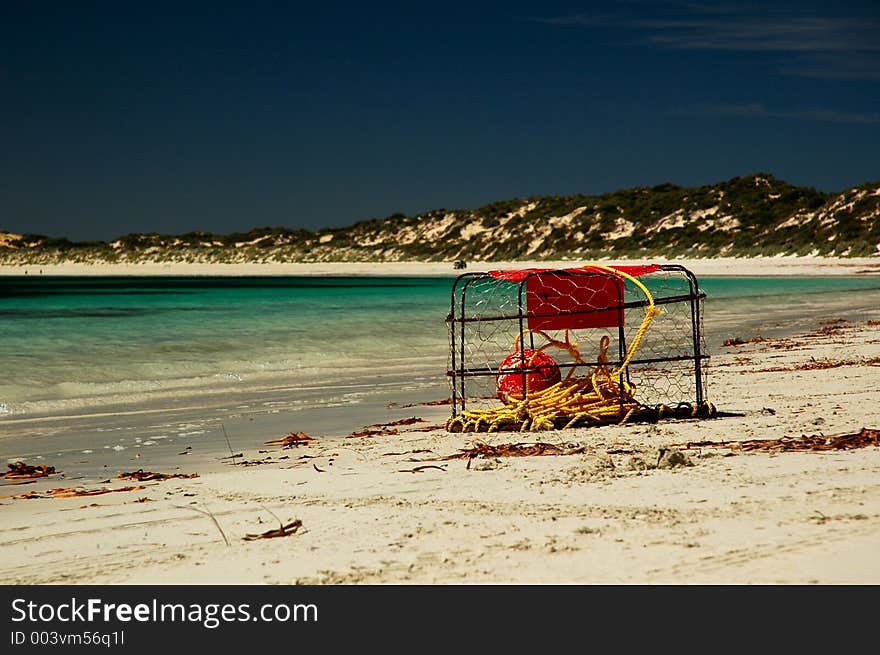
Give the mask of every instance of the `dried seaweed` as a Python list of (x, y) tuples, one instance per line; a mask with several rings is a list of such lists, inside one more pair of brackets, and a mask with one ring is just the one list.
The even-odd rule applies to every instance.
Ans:
[(742, 345), (748, 343), (762, 343), (770, 340), (762, 337), (755, 337), (749, 338), (744, 340), (739, 337), (725, 339), (721, 346), (733, 346)]
[(350, 438), (358, 437), (379, 436), (397, 435), (400, 431), (396, 428), (391, 427), (389, 428), (383, 427), (376, 429), (374, 429), (367, 427), (361, 430), (351, 432), (348, 436)]
[[(247, 467), (273, 463), (277, 461), (270, 456), (265, 457), (265, 458), (257, 460), (243, 460), (236, 465)], [(284, 458), (278, 458), (281, 459), (287, 459), (286, 455)]]
[(366, 426), (360, 430), (351, 432), (348, 436), (353, 437), (380, 436), (394, 435), (399, 434), (399, 430), (395, 426), (411, 425), (425, 420), (417, 417), (409, 417), (386, 423), (379, 423)]
[(538, 456), (551, 455), (571, 455), (586, 452), (587, 446), (563, 446), (542, 442), (506, 444), (491, 445), (481, 441), (477, 441), (474, 446), (441, 459), (469, 459), (479, 456), (488, 457)]
[(148, 481), (159, 481), (176, 478), (185, 479), (200, 477), (196, 474), (184, 474), (178, 473), (172, 474), (156, 473), (140, 469), (133, 472), (126, 472), (116, 475), (117, 479), (127, 480)]
[(771, 439), (766, 439), (689, 442), (669, 445), (687, 448), (696, 448), (709, 447), (738, 449), (744, 451), (781, 451), (786, 452), (801, 451), (816, 452), (840, 450), (849, 450), (873, 446), (880, 446), (880, 429), (862, 428), (859, 433), (828, 435), (803, 435), (797, 438), (785, 436), (781, 438)]
[(242, 539), (248, 541), (253, 540), (288, 536), (297, 532), (297, 531), (302, 525), (302, 521), (297, 519), (287, 524), (283, 524), (278, 528), (268, 530), (262, 533), (254, 534), (246, 534)]
[(420, 426), (422, 427), (415, 428), (411, 431), (418, 432), (426, 432), (441, 431), (445, 431), (445, 424), (433, 424), (435, 425)]
[(277, 445), (284, 449), (289, 449), (303, 445), (307, 445), (316, 440), (304, 432), (290, 432), (289, 434), (281, 438), (272, 440), (265, 442), (265, 445)]
[(100, 507), (104, 507), (104, 505), (97, 503), (91, 503), (87, 505), (82, 505), (78, 507), (71, 507), (63, 508), (59, 511), (73, 511)]
[(424, 448), (426, 449), (417, 449), (401, 452), (392, 452), (382, 453), (382, 456), (399, 456), (409, 454), (415, 454), (433, 452), (431, 449)]
[(57, 488), (44, 491), (32, 491), (14, 496), (14, 498), (27, 499), (52, 498), (65, 498), (83, 496), (92, 496), (115, 492), (122, 492), (145, 489), (145, 485), (136, 485), (116, 488), (84, 489), (80, 487)]
[(29, 465), (22, 461), (17, 461), (14, 463), (8, 463), (7, 466), (10, 469), (2, 476), (7, 479), (29, 479), (43, 477), (56, 473), (55, 467), (44, 465), (37, 465), (35, 466)]
[(817, 360), (814, 358), (807, 362), (789, 367), (773, 367), (755, 370), (755, 372), (790, 372), (798, 370), (821, 370), (841, 367), (846, 366), (880, 366), (880, 356), (873, 358), (864, 358), (849, 360)]
[(446, 470), (445, 466), (431, 465), (421, 465), (415, 467), (411, 469), (402, 469), (397, 472), (418, 473), (425, 471), (423, 470), (432, 469), (436, 469), (445, 472)]
[(410, 417), (401, 419), (387, 423), (378, 424), (374, 424), (366, 427), (386, 427), (393, 426), (410, 425), (421, 422), (425, 422), (425, 420), (421, 418), (413, 416), (414, 417)]
[(446, 398), (440, 400), (420, 402), (421, 403), (412, 403), (401, 405), (396, 404), (398, 403), (392, 403), (387, 406), (389, 409), (398, 407), (403, 408), (410, 408), (420, 406), (438, 406), (447, 405), (452, 403), (452, 398)]

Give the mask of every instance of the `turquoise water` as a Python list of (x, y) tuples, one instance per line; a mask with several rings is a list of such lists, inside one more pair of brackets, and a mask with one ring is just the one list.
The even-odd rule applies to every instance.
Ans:
[(841, 319), (855, 322), (880, 319), (880, 277), (835, 276), (831, 277), (721, 277), (700, 279), (700, 284), (707, 294), (705, 305), (705, 330), (710, 349), (719, 345), (727, 338), (738, 336), (744, 338), (756, 336), (777, 337), (806, 332), (815, 329), (820, 322)]
[[(363, 389), (415, 379), (444, 380), (448, 347), (445, 321), (454, 277), (432, 277), (96, 278), (29, 277), (3, 278), (0, 294), (0, 418), (71, 413), (97, 407), (130, 406), (162, 398), (177, 402), (209, 394), (229, 396), (295, 389), (327, 389), (352, 384)], [(703, 313), (709, 347), (728, 337), (783, 334), (809, 328), (821, 319), (865, 317), (880, 306), (880, 279), (865, 277), (782, 278), (718, 277), (699, 280), (708, 297)]]
[(39, 413), (114, 402), (130, 403), (157, 394), (174, 393), (181, 396), (239, 388), (251, 391), (284, 384), (323, 385), (371, 377), (371, 373), (429, 372), (445, 360), (445, 312), (451, 281), (437, 278), (303, 278), (18, 278), (5, 280), (0, 298), (0, 357), (5, 373), (0, 384), (0, 400), (8, 414)]
[[(420, 402), (448, 399), (446, 319), (454, 277), (58, 278), (29, 276), (0, 278), (0, 459), (47, 463), (58, 467), (68, 479), (101, 481), (119, 471), (135, 469), (205, 471), (227, 464), (232, 449), (260, 458), (267, 440), (300, 430), (317, 437), (342, 437), (363, 426), (415, 414), (438, 422), (448, 416), (448, 407), (419, 406)], [(729, 277), (699, 279), (708, 296), (703, 311), (705, 339), (710, 355), (727, 337), (778, 336), (812, 330), (822, 321), (842, 318), (857, 321), (880, 319), (880, 277), (768, 278)]]

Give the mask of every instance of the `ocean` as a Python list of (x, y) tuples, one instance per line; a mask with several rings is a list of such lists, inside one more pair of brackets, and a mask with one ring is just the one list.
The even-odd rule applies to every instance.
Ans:
[[(72, 477), (101, 478), (105, 469), (150, 461), (145, 455), (200, 451), (216, 459), (219, 454), (250, 448), (293, 431), (342, 436), (359, 427), (389, 419), (389, 409), (448, 398), (446, 371), (449, 348), (446, 321), (454, 277), (73, 277), (21, 276), (0, 278), (0, 456), (3, 460), (62, 460)], [(781, 336), (815, 328), (821, 321), (877, 319), (880, 305), (880, 277), (748, 277), (700, 278), (707, 297), (703, 310), (706, 341), (710, 353), (726, 339)]]

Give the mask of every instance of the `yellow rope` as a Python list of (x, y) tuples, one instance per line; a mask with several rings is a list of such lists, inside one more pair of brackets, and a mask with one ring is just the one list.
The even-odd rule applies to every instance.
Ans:
[[(644, 293), (647, 301), (644, 319), (630, 344), (620, 365), (614, 370), (609, 370), (607, 352), (611, 339), (606, 335), (600, 340), (598, 364), (589, 376), (574, 377), (575, 364), (561, 381), (543, 390), (529, 391), (527, 378), (525, 391), (522, 397), (508, 395), (504, 405), (482, 410), (468, 410), (450, 418), (446, 425), (447, 430), (454, 432), (514, 430), (535, 432), (555, 428), (559, 423), (564, 429), (583, 423), (592, 424), (625, 423), (640, 406), (634, 398), (635, 388), (626, 381), (626, 370), (654, 318), (662, 312), (655, 307), (653, 295), (638, 279), (622, 271), (599, 264), (588, 264), (589, 267), (605, 271), (631, 282)], [(583, 363), (576, 343), (572, 343), (567, 329), (564, 341), (555, 340), (539, 330), (531, 331), (544, 337), (548, 341), (539, 351), (551, 345), (568, 351), (577, 363)], [(518, 352), (522, 335), (518, 335), (513, 346)]]

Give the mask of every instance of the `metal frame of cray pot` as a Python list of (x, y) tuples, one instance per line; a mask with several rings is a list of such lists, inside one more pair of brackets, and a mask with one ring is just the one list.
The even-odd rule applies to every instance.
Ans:
[[(452, 414), (446, 424), (449, 431), (540, 430), (663, 418), (715, 416), (715, 408), (706, 398), (706, 366), (708, 357), (702, 334), (702, 303), (706, 296), (693, 273), (677, 263), (628, 266), (590, 264), (566, 269), (537, 268), (464, 273), (455, 279), (451, 292), (450, 311), (446, 318), (450, 346), (447, 375), (450, 384)], [(562, 374), (545, 375), (547, 383), (540, 382), (555, 360), (549, 353), (555, 353)], [(516, 389), (517, 393), (501, 393), (500, 387)], [(543, 353), (539, 364), (534, 364), (536, 353)]]

